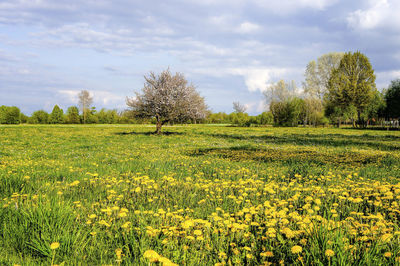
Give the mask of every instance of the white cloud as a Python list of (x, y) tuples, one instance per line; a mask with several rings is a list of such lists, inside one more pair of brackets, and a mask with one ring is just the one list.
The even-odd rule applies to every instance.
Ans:
[(376, 84), (378, 89), (387, 88), (389, 85), (391, 80), (398, 79), (400, 78), (400, 69), (396, 69), (398, 70), (394, 70), (386, 71), (376, 72)]
[(261, 27), (259, 25), (249, 22), (246, 21), (246, 22), (241, 23), (237, 29), (236, 30), (237, 32), (242, 33), (250, 33), (257, 32)]
[[(89, 91), (90, 94), (93, 98), (93, 105), (95, 106), (99, 104), (102, 106), (117, 106), (118, 108), (127, 106), (125, 104), (125, 97), (123, 96), (118, 95), (108, 91), (101, 91), (97, 90), (95, 91)], [(81, 90), (70, 89), (65, 90), (64, 89), (56, 91), (63, 97), (67, 99), (65, 100), (71, 104), (77, 104), (78, 102), (78, 95)]]
[(67, 102), (72, 103), (77, 103), (78, 100), (78, 96), (77, 96), (80, 91), (78, 90), (58, 90), (57, 92), (64, 98), (66, 98)]
[(400, 28), (400, 19), (399, 15), (400, 11), (400, 2), (396, 0), (376, 0), (374, 1), (370, 1), (369, 7), (366, 9), (359, 9), (355, 11), (350, 13), (347, 17), (347, 21), (349, 26), (355, 29), (370, 30), (383, 27), (391, 28), (399, 30)]
[(324, 10), (330, 6), (336, 4), (339, 0), (295, 0), (297, 1), (289, 0), (269, 1), (261, 0), (253, 0), (256, 4), (263, 8), (271, 11), (278, 14), (285, 15), (296, 13), (303, 11), (300, 9), (307, 9)]
[(230, 71), (233, 74), (240, 75), (244, 77), (245, 83), (247, 87), (250, 92), (261, 91), (265, 91), (270, 83), (274, 80), (282, 77), (286, 72), (287, 74), (287, 69), (283, 68), (235, 68)]

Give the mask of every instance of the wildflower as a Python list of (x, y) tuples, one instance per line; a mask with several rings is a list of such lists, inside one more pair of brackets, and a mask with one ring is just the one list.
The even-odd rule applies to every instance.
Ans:
[(98, 222), (100, 223), (98, 224), (103, 225), (107, 227), (110, 227), (110, 223), (109, 225), (105, 220), (102, 220)]
[(149, 250), (145, 251), (143, 255), (145, 258), (150, 260), (150, 262), (155, 262), (159, 261), (160, 257), (160, 256), (156, 251), (152, 250)]
[(384, 255), (384, 257), (388, 258), (392, 256), (392, 253), (390, 252), (385, 252)]
[(55, 249), (59, 248), (60, 244), (58, 242), (54, 242), (50, 244), (50, 249), (54, 250)]
[(268, 251), (260, 253), (260, 256), (265, 257), (273, 257), (274, 256), (272, 251)]
[(122, 218), (123, 218), (127, 216), (127, 213), (125, 212), (121, 212), (117, 215)]
[(200, 230), (194, 230), (193, 234), (194, 233), (195, 234), (193, 235), (200, 236), (202, 235), (202, 231)]
[(385, 234), (381, 236), (381, 240), (384, 242), (388, 241), (391, 237), (392, 239), (392, 234), (388, 233), (389, 234)]
[(297, 245), (293, 246), (291, 249), (291, 251), (293, 254), (297, 254), (302, 252), (302, 247)]
[(130, 226), (131, 222), (127, 222), (125, 223), (120, 227), (126, 229)]
[(122, 250), (121, 248), (117, 248), (115, 251), (117, 258), (117, 262), (121, 262)]
[(335, 254), (336, 253), (332, 250), (331, 249), (327, 249), (325, 252), (325, 255), (328, 257), (333, 257)]
[(176, 266), (178, 265), (172, 262), (172, 261), (167, 258), (163, 257), (160, 256), (159, 261), (160, 262), (161, 262), (163, 266)]

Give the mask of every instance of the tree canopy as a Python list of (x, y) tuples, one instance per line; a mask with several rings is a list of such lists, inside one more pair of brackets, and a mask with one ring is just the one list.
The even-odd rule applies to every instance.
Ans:
[(328, 84), (333, 70), (337, 68), (339, 65), (344, 53), (340, 52), (333, 52), (322, 55), (316, 61), (312, 60), (307, 64), (305, 74), (305, 81), (303, 84), (304, 92), (310, 96), (318, 98), (322, 100), (324, 95), (328, 90)]
[(371, 101), (373, 96), (373, 92), (376, 87), (374, 71), (367, 57), (360, 52), (353, 53), (349, 52), (344, 55), (339, 64), (338, 68), (334, 69), (328, 83), (329, 92), (326, 99), (335, 105), (345, 109), (350, 106), (354, 106), (356, 110), (358, 119), (358, 123), (361, 127), (365, 125), (361, 115)]
[(386, 104), (386, 116), (389, 118), (400, 118), (400, 79), (397, 79), (392, 81), (387, 91), (385, 96)]
[(136, 97), (131, 98), (127, 98), (127, 104), (132, 110), (137, 117), (148, 117), (156, 119), (156, 133), (160, 135), (162, 125), (168, 122), (184, 122), (190, 120), (195, 120), (204, 119), (207, 111), (207, 107), (204, 101), (204, 98), (199, 95), (194, 85), (189, 83), (181, 73), (177, 73), (173, 76), (168, 68), (159, 74), (158, 75), (151, 71), (147, 76), (144, 76), (145, 80), (144, 86), (141, 93), (136, 93)]
[(82, 111), (83, 117), (83, 122), (86, 123), (87, 117), (88, 112), (90, 107), (93, 102), (93, 98), (87, 90), (82, 90), (78, 95), (79, 101), (79, 105)]

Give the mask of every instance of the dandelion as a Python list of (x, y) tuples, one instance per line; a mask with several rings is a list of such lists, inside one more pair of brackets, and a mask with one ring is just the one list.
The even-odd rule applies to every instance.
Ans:
[(54, 265), (53, 261), (54, 262), (56, 252), (54, 251), (58, 248), (59, 248), (60, 245), (59, 242), (52, 242), (50, 245), (50, 249), (53, 250), (54, 250), (52, 258), (51, 265)]
[(54, 242), (50, 244), (50, 249), (54, 250), (58, 248), (59, 248), (60, 245), (59, 242)]
[(149, 250), (145, 251), (143, 255), (146, 259), (150, 260), (150, 262), (155, 262), (159, 261), (160, 257), (160, 256), (156, 251), (152, 250)]
[(202, 231), (200, 230), (194, 230), (193, 234), (194, 233), (195, 234), (193, 235), (200, 236), (202, 235)]
[(265, 257), (273, 257), (274, 256), (272, 251), (268, 251), (260, 253), (260, 256)]
[(293, 254), (297, 254), (302, 252), (302, 247), (297, 245), (293, 246), (291, 249), (291, 251)]
[(335, 254), (335, 252), (333, 250), (329, 249), (328, 248), (325, 252), (325, 256), (329, 257), (333, 257)]
[(385, 252), (384, 255), (384, 257), (389, 258), (393, 255), (392, 254), (391, 252)]
[(100, 223), (98, 224), (103, 225), (107, 227), (110, 227), (111, 225), (104, 220), (102, 220), (98, 222)]
[(161, 262), (163, 266), (176, 266), (178, 265), (172, 262), (172, 261), (167, 258), (163, 257), (160, 257), (159, 260), (159, 262)]
[(117, 248), (115, 251), (117, 257), (116, 261), (119, 265), (122, 261), (121, 257), (122, 255), (122, 250), (121, 248)]
[(129, 225), (130, 227), (131, 222), (127, 222), (125, 223), (120, 227), (125, 229), (129, 228)]

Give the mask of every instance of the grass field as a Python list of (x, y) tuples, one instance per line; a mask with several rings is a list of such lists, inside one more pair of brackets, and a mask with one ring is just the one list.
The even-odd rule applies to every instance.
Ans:
[(227, 264), (242, 265), (281, 264), (316, 265), (384, 265), (400, 263), (400, 206), (400, 132), (395, 132), (323, 128), (243, 128), (205, 125), (164, 127), (170, 133), (162, 136), (150, 135), (155, 126), (0, 126), (0, 264), (11, 265), (63, 264), (116, 265), (158, 265), (204, 265)]

